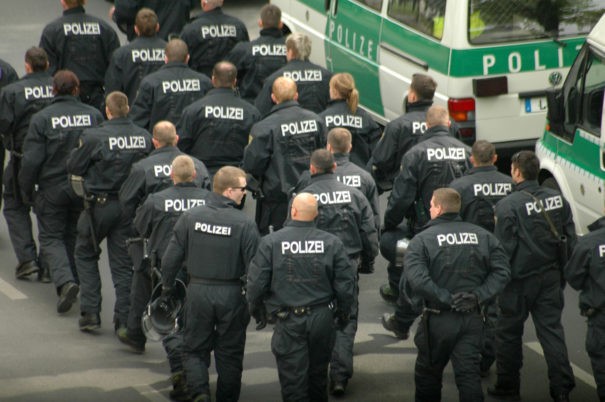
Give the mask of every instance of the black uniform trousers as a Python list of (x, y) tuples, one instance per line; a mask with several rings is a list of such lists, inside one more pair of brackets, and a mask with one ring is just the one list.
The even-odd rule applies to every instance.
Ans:
[(534, 275), (518, 280), (512, 280), (506, 287), (498, 299), (500, 314), (498, 318), (496, 332), (496, 357), (498, 381), (499, 387), (516, 390), (520, 389), (520, 370), (522, 366), (522, 339), (525, 322), (531, 312), (538, 339), (543, 349), (545, 359), (547, 364), (551, 395), (567, 393), (575, 386), (574, 378), (568, 357), (561, 320), (561, 315), (564, 303), (563, 294), (560, 284), (560, 273), (558, 269), (553, 268), (542, 273)]
[(326, 306), (313, 309), (310, 313), (297, 316), (291, 313), (283, 320), (278, 319), (275, 325), (271, 343), (271, 348), (276, 360), (283, 401), (310, 402), (328, 402), (327, 383), (327, 372), (335, 337), (335, 333), (332, 310)]
[(210, 354), (214, 350), (216, 369), (218, 375), (216, 397), (216, 402), (238, 401), (240, 393), (244, 351), (246, 336), (246, 329), (250, 320), (247, 303), (240, 284), (226, 285), (211, 285), (196, 283), (194, 278), (188, 287), (185, 305), (185, 322), (183, 334), (183, 357), (188, 389), (193, 397), (203, 394), (210, 395), (208, 369), (211, 363)]
[(589, 318), (585, 344), (586, 350), (590, 358), (594, 377), (597, 387), (597, 393), (600, 401), (605, 402), (605, 315), (602, 311)]
[(130, 305), (127, 323), (128, 335), (132, 338), (138, 341), (145, 341), (141, 323), (142, 316), (151, 298), (152, 290), (151, 268), (148, 260), (144, 261), (142, 241), (132, 241), (128, 248), (129, 254), (133, 263), (133, 270), (130, 294)]
[(33, 237), (32, 224), (30, 213), (30, 207), (24, 204), (20, 194), (18, 184), (15, 179), (20, 167), (20, 159), (12, 155), (4, 173), (4, 194), (3, 192), (4, 204), (3, 212), (7, 225), (10, 239), (19, 264), (30, 261), (37, 261), (37, 251), (35, 242)]
[[(99, 244), (105, 238), (107, 242), (109, 264), (116, 297), (114, 308), (114, 323), (118, 326), (127, 322), (132, 273), (131, 260), (127, 251), (126, 241), (131, 235), (131, 217), (123, 216), (122, 207), (117, 197), (113, 197), (102, 203), (94, 202), (91, 208), (96, 239)], [(87, 215), (87, 211), (83, 211), (80, 215), (78, 222), (78, 236), (76, 241), (75, 256), (76, 266), (80, 283), (80, 295), (81, 311), (85, 313), (99, 313), (101, 309), (101, 282), (98, 264), (100, 250), (95, 250), (91, 234), (91, 228)]]
[(415, 341), (418, 351), (415, 368), (415, 402), (432, 402), (441, 400), (442, 377), (445, 366), (451, 360), (460, 401), (471, 402), (484, 400), (481, 382), (479, 363), (480, 357), (480, 346), (483, 334), (483, 323), (481, 315), (476, 312), (468, 313), (461, 313), (450, 311), (442, 311), (438, 314), (430, 313), (423, 317), (415, 337)]
[(36, 195), (34, 206), (38, 224), (40, 256), (49, 266), (51, 277), (57, 289), (68, 282), (79, 282), (74, 258), (74, 252), (77, 234), (77, 222), (82, 209), (82, 199), (74, 194), (67, 186), (62, 188), (58, 186), (51, 190), (41, 191)]

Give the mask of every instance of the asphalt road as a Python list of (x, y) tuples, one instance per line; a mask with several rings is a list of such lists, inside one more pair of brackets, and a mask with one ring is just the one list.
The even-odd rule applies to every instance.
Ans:
[[(0, 218), (0, 347), (0, 401), (168, 401), (169, 369), (160, 343), (149, 342), (144, 355), (132, 354), (115, 339), (111, 322), (114, 297), (105, 252), (100, 263), (103, 282), (102, 328), (95, 335), (79, 332), (77, 325), (79, 306), (75, 305), (67, 315), (58, 316), (55, 308), (57, 297), (53, 286), (32, 281), (17, 281), (14, 277), (15, 258), (9, 240), (4, 220)], [(386, 262), (379, 256), (374, 275), (362, 276), (360, 288), (360, 322), (355, 348), (355, 375), (349, 384), (346, 396), (340, 399), (350, 401), (412, 401), (414, 392), (413, 372), (416, 353), (413, 341), (398, 341), (387, 333), (380, 324), (380, 315), (392, 309), (380, 299), (378, 288), (386, 280)], [(61, 12), (59, 0), (21, 0), (3, 6), (0, 15), (0, 57), (8, 61), (22, 74), (23, 54), (28, 47), (37, 44), (44, 25)], [(279, 401), (280, 397), (275, 361), (270, 351), (271, 328), (256, 333), (251, 325), (248, 332), (241, 401)], [(585, 323), (578, 314), (576, 293), (567, 288), (564, 321), (569, 352), (574, 368), (577, 386), (571, 397), (576, 401), (597, 401), (589, 362), (584, 351)], [(525, 401), (549, 401), (546, 367), (531, 324), (527, 324), (524, 340), (524, 367), (522, 373), (522, 396)], [(259, 33), (256, 24), (258, 11), (264, 0), (227, 0), (225, 10), (244, 19), (253, 38)], [(444, 376), (443, 401), (458, 399), (452, 371), (449, 366)], [(102, 0), (89, 0), (86, 8), (89, 13), (106, 17), (109, 4)], [(484, 388), (494, 380), (494, 373), (483, 381)], [(246, 210), (251, 214), (255, 203), (248, 201)], [(212, 372), (211, 385), (215, 387), (216, 375)], [(381, 200), (384, 206), (387, 198), (383, 195)]]

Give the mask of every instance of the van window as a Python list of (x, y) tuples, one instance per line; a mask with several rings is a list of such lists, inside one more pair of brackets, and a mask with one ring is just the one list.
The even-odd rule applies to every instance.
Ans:
[(564, 1), (556, 0), (472, 0), (469, 2), (468, 37), (470, 44), (486, 44), (503, 42), (532, 40), (544, 38), (560, 38), (587, 35), (605, 11), (605, 0)]
[(358, 1), (360, 3), (365, 5), (377, 11), (380, 11), (382, 7), (382, 0), (355, 0)]
[(388, 8), (387, 12), (388, 16), (408, 26), (438, 39), (441, 39), (443, 35), (443, 30), (446, 0), (389, 0)]

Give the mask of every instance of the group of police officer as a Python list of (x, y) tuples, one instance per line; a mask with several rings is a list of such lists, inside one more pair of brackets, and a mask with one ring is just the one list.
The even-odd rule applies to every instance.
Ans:
[[(343, 395), (353, 374), (353, 351), (359, 308), (359, 274), (372, 274), (378, 249), (388, 261), (388, 282), (379, 293), (395, 307), (395, 313), (383, 315), (383, 326), (401, 339), (408, 338), (411, 324), (421, 315), (417, 334), (416, 401), (440, 400), (443, 368), (451, 360), (462, 401), (483, 401), (480, 379), (496, 360), (498, 381), (487, 392), (500, 398), (519, 399), (523, 323), (531, 313), (548, 364), (551, 395), (555, 401), (567, 401), (574, 384), (561, 323), (564, 279), (581, 291), (582, 311), (589, 319), (587, 346), (601, 398), (605, 399), (605, 364), (598, 340), (605, 330), (600, 314), (605, 298), (598, 285), (605, 247), (600, 242), (601, 228), (577, 243), (570, 208), (559, 192), (538, 186), (539, 161), (530, 150), (513, 156), (510, 177), (497, 172), (495, 147), (481, 140), (470, 148), (457, 139), (457, 128), (444, 108), (432, 105), (437, 83), (429, 76), (414, 75), (404, 105), (406, 112), (381, 130), (366, 112), (358, 108), (359, 96), (351, 74), (330, 72), (310, 62), (311, 40), (304, 34), (283, 35), (280, 8), (264, 5), (259, 16), (260, 37), (250, 42), (244, 23), (221, 12), (222, 0), (201, 0), (202, 15), (188, 23), (191, 2), (115, 1), (110, 14), (132, 42), (121, 47), (112, 26), (84, 11), (85, 0), (61, 0), (64, 15), (45, 27), (39, 45), (25, 52), (26, 75), (19, 80), (9, 66), (1, 62), (0, 132), (10, 157), (3, 179), (4, 213), (17, 259), (16, 278), (25, 279), (38, 272), (40, 281), (53, 281), (58, 295), (57, 312), (67, 313), (80, 295), (79, 329), (88, 332), (100, 328), (101, 287), (98, 263), (101, 241), (105, 238), (116, 296), (113, 320), (117, 338), (138, 353), (144, 352), (148, 334), (142, 319), (151, 297), (158, 308), (168, 310), (177, 297), (177, 277), (188, 286), (179, 328), (163, 338), (171, 369), (173, 400), (210, 400), (208, 368), (213, 351), (218, 374), (217, 401), (239, 399), (247, 325), (252, 314), (260, 329), (270, 322), (275, 324), (271, 348), (275, 356), (284, 400), (327, 400), (328, 394)], [(255, 220), (249, 219), (242, 210), (248, 188), (258, 200)], [(377, 194), (392, 188), (382, 226)], [(39, 251), (33, 238), (30, 212), (32, 206), (38, 221)]]

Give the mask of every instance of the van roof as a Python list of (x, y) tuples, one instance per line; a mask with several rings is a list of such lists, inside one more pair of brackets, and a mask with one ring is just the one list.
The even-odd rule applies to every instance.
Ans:
[(587, 38), (589, 44), (605, 50), (605, 13), (592, 30)]

